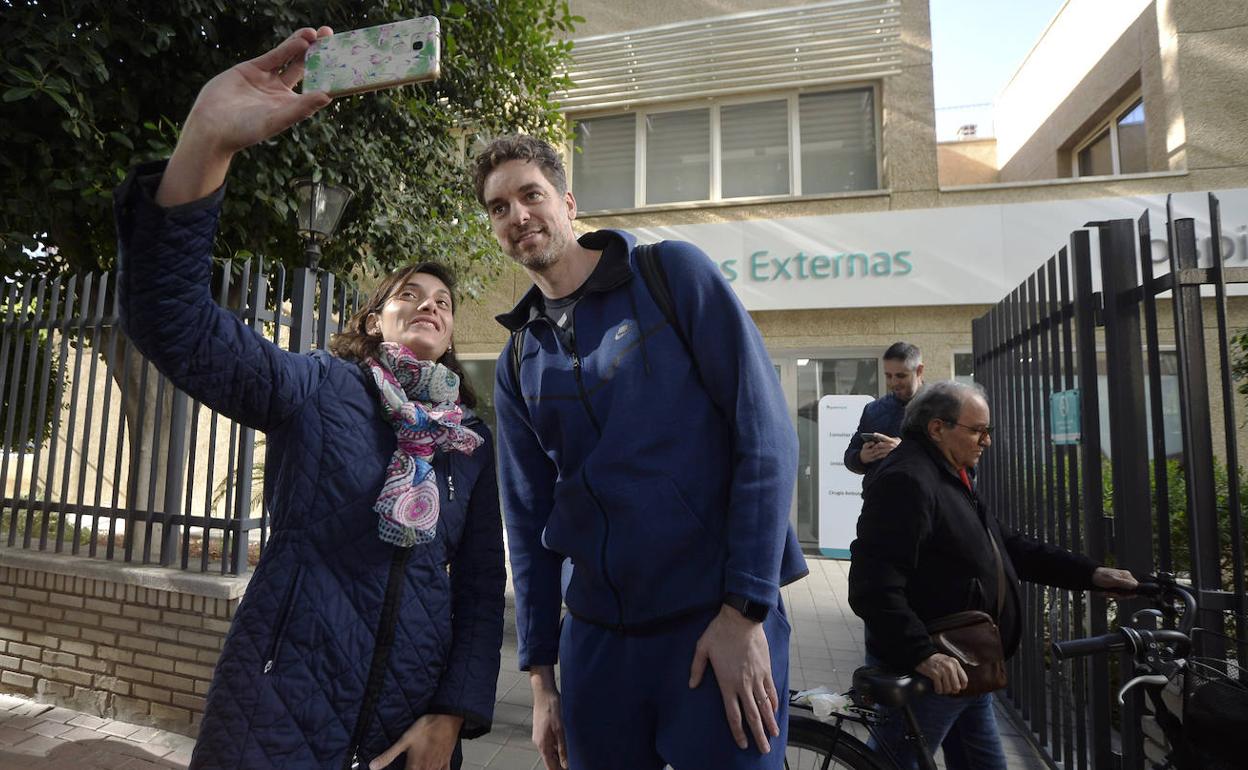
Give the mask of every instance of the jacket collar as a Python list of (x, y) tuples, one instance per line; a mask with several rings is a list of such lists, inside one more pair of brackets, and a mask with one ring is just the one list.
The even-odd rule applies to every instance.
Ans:
[[(578, 240), (579, 245), (587, 249), (603, 251), (602, 257), (581, 288), (584, 295), (609, 292), (628, 282), (633, 276), (630, 255), (636, 240), (631, 234), (618, 230), (599, 230), (582, 235)], [(513, 333), (540, 316), (543, 308), (541, 291), (535, 284), (525, 294), (514, 308), (506, 313), (496, 316), (496, 321)], [(623, 242), (624, 249), (607, 249), (616, 239)]]
[[(633, 269), (629, 256), (637, 239), (624, 230), (595, 230), (577, 238), (577, 242), (583, 247), (595, 251), (603, 251), (603, 256), (582, 286), (583, 295), (609, 292), (633, 280)], [(518, 303), (509, 311), (493, 318), (510, 331), (515, 332), (542, 314), (542, 291), (536, 286), (530, 286)], [(624, 250), (609, 250), (609, 246), (616, 240), (623, 241)]]
[(959, 487), (965, 488), (965, 485), (958, 473), (950, 464), (938, 447), (926, 434), (918, 431), (906, 432), (903, 438), (903, 447), (908, 441), (920, 446), (929, 458), (940, 470), (942, 474), (957, 483)]

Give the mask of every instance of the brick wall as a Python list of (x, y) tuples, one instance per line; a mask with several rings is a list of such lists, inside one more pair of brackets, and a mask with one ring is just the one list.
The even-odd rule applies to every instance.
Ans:
[(154, 567), (138, 567), (84, 558), (0, 548), (0, 692), (16, 693), (103, 717), (156, 726), (189, 735), (196, 734), (208, 685), (228, 627), (246, 584), (246, 579), (194, 574)]

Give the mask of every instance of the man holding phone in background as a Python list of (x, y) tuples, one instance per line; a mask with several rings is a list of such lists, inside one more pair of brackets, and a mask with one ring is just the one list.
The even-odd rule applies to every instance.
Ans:
[(862, 475), (868, 474), (890, 453), (900, 444), (901, 426), (906, 405), (922, 387), (923, 365), (919, 347), (903, 341), (899, 341), (888, 347), (883, 356), (883, 365), (888, 393), (867, 405), (864, 409), (857, 430), (852, 437), (844, 456), (844, 465), (853, 472)]
[[(536, 284), (512, 311), (497, 319), (512, 333), (496, 368), (495, 404), (499, 435), (499, 471), (515, 590), (520, 668), (529, 672), (534, 696), (533, 736), (547, 768), (620, 770), (783, 767), (786, 736), (789, 627), (778, 589), (807, 573), (789, 517), (797, 460), (796, 436), (762, 336), (711, 259), (690, 243), (668, 241), (652, 246), (652, 264), (630, 234), (605, 230), (576, 237), (572, 224), (577, 212), (560, 156), (550, 145), (528, 136), (495, 139), (477, 158), (475, 186), (502, 250), (522, 266)], [(567, 557), (574, 567), (562, 589), (569, 613), (561, 620), (561, 565)], [(655, 286), (667, 285), (671, 303), (659, 306)], [(562, 693), (554, 680), (558, 661)]]

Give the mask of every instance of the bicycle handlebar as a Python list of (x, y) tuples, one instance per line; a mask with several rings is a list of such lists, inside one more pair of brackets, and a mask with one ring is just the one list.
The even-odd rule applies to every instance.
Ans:
[(1156, 630), (1138, 629), (1129, 625), (1122, 625), (1117, 631), (1098, 636), (1054, 642), (1051, 646), (1052, 653), (1058, 660), (1126, 649), (1137, 655), (1143, 652), (1150, 644), (1157, 643), (1172, 645), (1179, 649), (1186, 648), (1190, 643), (1190, 632), (1195, 621), (1196, 601), (1191, 591), (1179, 584), (1170, 575), (1159, 575), (1154, 578), (1141, 581), (1136, 593), (1142, 596), (1162, 599), (1164, 603), (1172, 604), (1176, 599), (1182, 602), (1184, 610), (1177, 630), (1161, 629)]
[(1055, 658), (1062, 659), (1086, 656), (1103, 652), (1121, 650), (1125, 645), (1125, 638), (1119, 631), (1108, 634), (1091, 637), (1054, 642), (1051, 647)]

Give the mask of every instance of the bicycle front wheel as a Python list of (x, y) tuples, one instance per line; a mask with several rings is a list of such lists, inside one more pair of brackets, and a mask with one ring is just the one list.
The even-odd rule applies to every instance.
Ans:
[(832, 768), (842, 768), (846, 770), (888, 770), (889, 766), (860, 740), (837, 726), (798, 714), (790, 713), (785, 762), (785, 770), (828, 770)]

